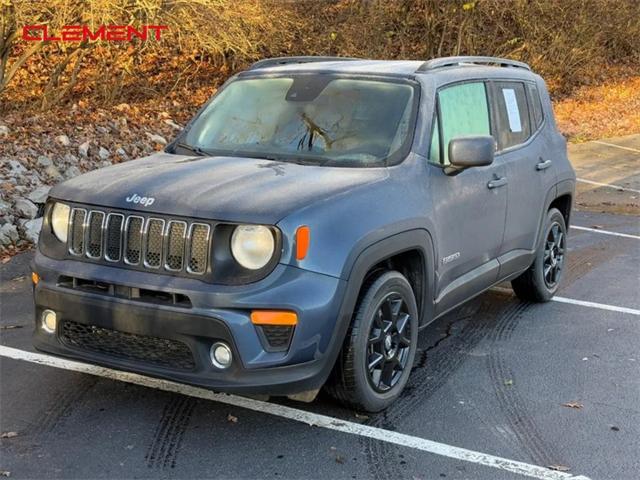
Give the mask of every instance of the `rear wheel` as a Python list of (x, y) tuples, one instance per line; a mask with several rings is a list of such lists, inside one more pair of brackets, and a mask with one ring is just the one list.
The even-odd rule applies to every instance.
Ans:
[(551, 208), (547, 215), (542, 240), (533, 263), (529, 269), (512, 281), (513, 290), (519, 298), (526, 301), (545, 302), (550, 300), (557, 291), (565, 267), (567, 234), (565, 220), (559, 209)]
[(333, 377), (326, 389), (340, 401), (352, 407), (371, 412), (377, 412), (389, 406), (401, 393), (408, 380), (415, 356), (418, 330), (418, 313), (415, 297), (409, 283), (403, 275), (395, 271), (390, 271), (381, 275), (365, 286), (335, 368)]

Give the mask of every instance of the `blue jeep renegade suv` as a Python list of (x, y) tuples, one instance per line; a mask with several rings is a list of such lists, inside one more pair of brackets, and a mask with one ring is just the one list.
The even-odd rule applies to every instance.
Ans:
[(562, 276), (575, 180), (543, 80), (524, 63), (489, 57), (454, 57), (426, 61), (379, 61), (324, 57), (296, 57), (263, 60), (228, 80), (163, 153), (91, 172), (60, 184), (51, 191), (34, 265), (36, 315), (35, 346), (40, 350), (108, 366), (240, 394), (282, 395), (311, 401), (323, 384), (338, 399), (361, 410), (380, 411), (403, 392), (415, 357), (418, 331), (445, 313), (500, 282), (511, 281), (517, 296), (530, 301), (547, 301), (555, 294)]

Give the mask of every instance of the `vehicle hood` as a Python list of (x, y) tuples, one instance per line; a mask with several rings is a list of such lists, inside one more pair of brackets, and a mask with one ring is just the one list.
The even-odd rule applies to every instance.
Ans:
[[(227, 157), (196, 157), (158, 153), (149, 157), (96, 170), (64, 182), (53, 188), (49, 196), (55, 199), (113, 208), (226, 221), (274, 224), (291, 212), (361, 185), (382, 181), (388, 176), (386, 168), (348, 168), (302, 165), (251, 158)], [(155, 199), (147, 206), (126, 200), (134, 195)]]

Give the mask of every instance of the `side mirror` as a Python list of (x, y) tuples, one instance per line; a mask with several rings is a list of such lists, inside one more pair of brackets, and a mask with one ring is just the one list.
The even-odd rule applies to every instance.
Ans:
[(491, 165), (494, 159), (495, 145), (495, 141), (492, 136), (465, 136), (453, 138), (449, 143), (448, 148), (448, 157), (451, 166), (458, 172), (466, 168)]

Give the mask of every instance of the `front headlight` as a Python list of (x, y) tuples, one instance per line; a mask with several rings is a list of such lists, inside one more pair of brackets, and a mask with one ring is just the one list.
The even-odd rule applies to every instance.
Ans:
[(275, 247), (275, 240), (272, 232), (268, 227), (257, 225), (241, 225), (236, 227), (232, 235), (231, 242), (231, 248), (233, 256), (238, 263), (245, 268), (252, 270), (258, 270), (267, 265), (273, 256)]
[(53, 232), (57, 239), (65, 243), (67, 242), (68, 231), (70, 211), (70, 206), (58, 202), (54, 204), (51, 215), (51, 224)]

